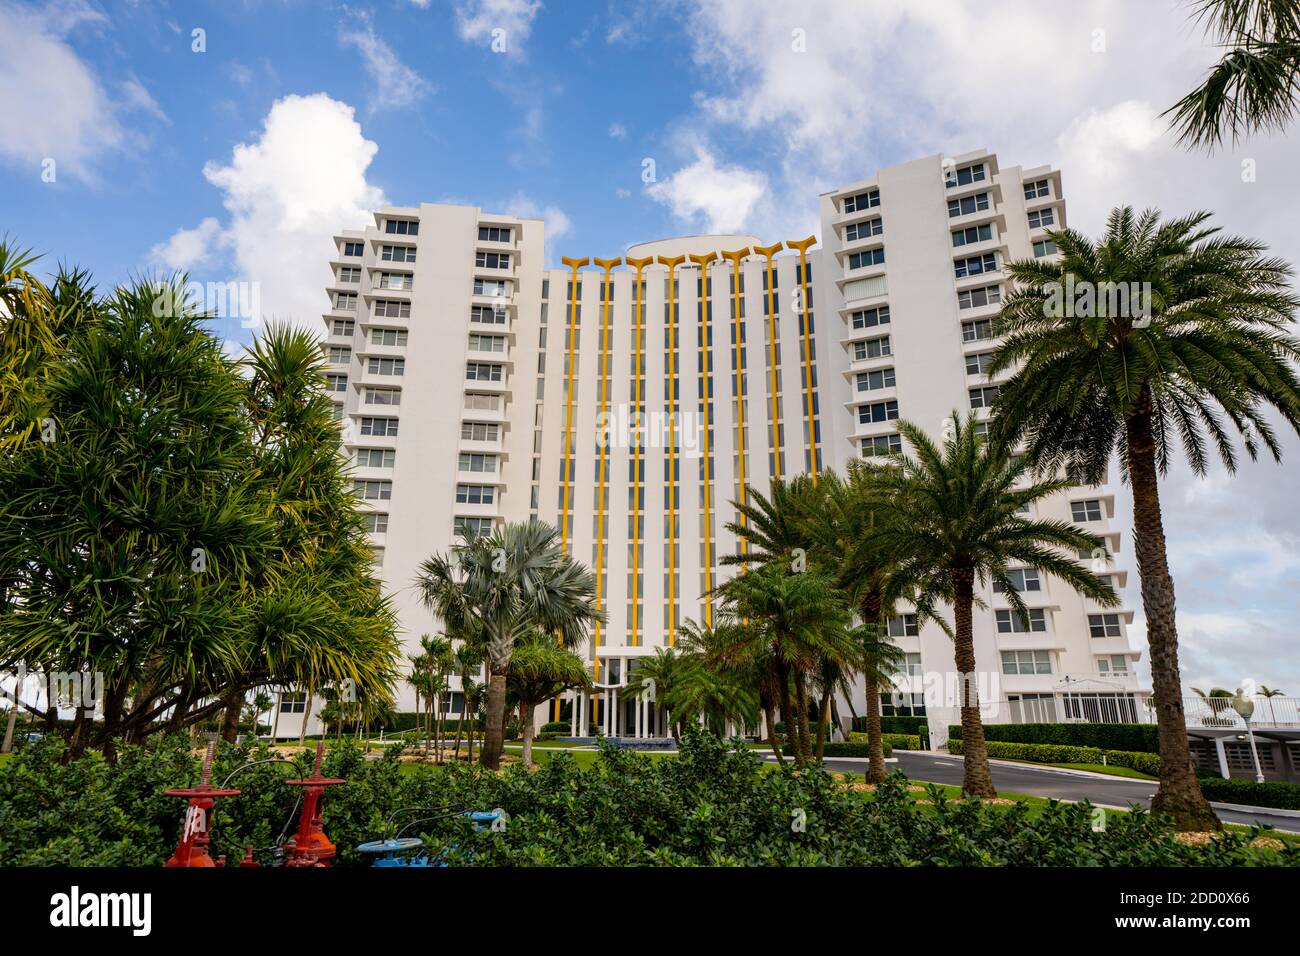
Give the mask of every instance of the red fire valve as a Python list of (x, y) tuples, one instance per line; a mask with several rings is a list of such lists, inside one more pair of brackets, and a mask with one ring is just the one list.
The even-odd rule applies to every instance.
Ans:
[(288, 867), (326, 867), (337, 852), (337, 848), (324, 833), (322, 822), (322, 800), (325, 787), (345, 784), (346, 780), (338, 778), (325, 778), (320, 773), (324, 744), (322, 740), (317, 747), (314, 771), (312, 777), (285, 781), (289, 786), (302, 786), (304, 790), (303, 803), (299, 825), (295, 834), (284, 847), (289, 852), (284, 865)]
[(165, 795), (189, 799), (183, 822), (180, 840), (174, 854), (165, 862), (165, 867), (183, 867), (212, 868), (225, 865), (224, 856), (214, 861), (209, 852), (211, 816), (217, 798), (239, 795), (240, 790), (216, 788), (210, 784), (211, 770), (216, 743), (210, 741), (204, 759), (201, 781), (197, 787), (166, 790)]

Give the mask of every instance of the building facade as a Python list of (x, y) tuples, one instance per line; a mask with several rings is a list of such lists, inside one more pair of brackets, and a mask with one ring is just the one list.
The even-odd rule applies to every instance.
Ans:
[[(729, 572), (718, 560), (743, 546), (727, 529), (747, 485), (765, 489), (770, 479), (833, 468), (900, 448), (896, 422), (903, 417), (938, 435), (954, 413), (985, 416), (998, 384), (986, 376), (992, 321), (1007, 285), (1003, 262), (1054, 253), (1042, 230), (1066, 224), (1059, 171), (1000, 166), (996, 155), (983, 151), (948, 159), (932, 155), (821, 196), (821, 238), (715, 235), (674, 238), (632, 246), (622, 256), (565, 259), (562, 268), (543, 267), (543, 222), (445, 205), (381, 209), (366, 230), (338, 234), (325, 325), (329, 378), (383, 579), (395, 598), (408, 645), (439, 627), (411, 587), (421, 561), (450, 547), (462, 531), (535, 518), (555, 524), (571, 553), (594, 569), (606, 618), (588, 648), (597, 690), (554, 703), (546, 716), (565, 719), (573, 732), (648, 737), (666, 733), (665, 715), (654, 705), (618, 693), (639, 659), (673, 645), (682, 622), (714, 619), (708, 592)], [(1126, 611), (1099, 608), (1058, 582), (1017, 574), (1032, 618), (1026, 630), (1000, 594), (982, 594), (988, 610), (976, 610), (975, 639), (987, 720), (1144, 720)], [(952, 646), (941, 630), (901, 615), (889, 625), (908, 659), (885, 713), (926, 715), (938, 743), (957, 710), (943, 683), (952, 670)], [(1102, 488), (1076, 488), (1043, 505), (1044, 515), (1076, 521), (1118, 550), (1113, 497)], [(1123, 590), (1125, 574), (1099, 553), (1082, 556)], [(861, 690), (846, 706), (862, 714)]]

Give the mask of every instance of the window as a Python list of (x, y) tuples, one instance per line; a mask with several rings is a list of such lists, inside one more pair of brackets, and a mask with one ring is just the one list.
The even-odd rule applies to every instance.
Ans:
[(338, 403), (332, 403), (332, 408), (331, 412), (332, 420), (336, 421), (340, 421), (344, 418), (345, 408), (344, 404)]
[(970, 405), (972, 409), (991, 408), (996, 398), (998, 390), (997, 386), (985, 386), (969, 390)]
[(326, 374), (326, 388), (327, 392), (346, 392), (347, 388), (348, 376), (345, 374)]
[(921, 653), (907, 653), (898, 672), (900, 676), (914, 677), (918, 677), (922, 675)]
[(1024, 197), (1028, 200), (1045, 197), (1050, 195), (1049, 181), (1045, 179), (1024, 183)]
[(982, 192), (974, 195), (948, 201), (948, 214), (950, 218), (972, 214), (976, 212), (989, 210), (989, 192)]
[(454, 533), (460, 536), (483, 536), (491, 534), (493, 527), (493, 519), (489, 517), (459, 516), (454, 517)]
[(404, 358), (391, 358), (369, 357), (367, 367), (367, 373), (386, 376), (404, 376)]
[(467, 422), (461, 422), (461, 436), (462, 440), (483, 441), (497, 441), (499, 434), (499, 425), (495, 423)]
[(879, 235), (883, 232), (882, 218), (876, 217), (860, 223), (851, 224), (845, 228), (845, 241), (850, 242)]
[(413, 286), (413, 278), (410, 274), (400, 273), (380, 272), (374, 285), (378, 289), (387, 290), (410, 291)]
[(339, 284), (356, 284), (360, 282), (361, 276), (361, 267), (345, 266), (339, 269), (337, 280)]
[(413, 236), (418, 235), (418, 228), (419, 224), (417, 221), (388, 219), (385, 223), (385, 232), (388, 234), (405, 235), (409, 235)]
[(995, 611), (998, 633), (1046, 632), (1045, 611), (1040, 608), (1027, 609), (1027, 622), (1021, 619), (1014, 611), (1008, 609)]
[(385, 245), (381, 247), (381, 260), (402, 263), (414, 263), (416, 260), (416, 247)]
[(879, 189), (873, 189), (845, 198), (842, 202), (842, 208), (844, 213), (860, 211), (879, 206), (880, 202)]
[(377, 405), (386, 405), (395, 406), (401, 404), (401, 390), (393, 388), (369, 387), (364, 390), (364, 404)]
[(956, 247), (981, 241), (992, 240), (991, 224), (982, 224), (952, 231), (951, 235), (953, 247)]
[(350, 347), (344, 346), (331, 346), (328, 350), (328, 362), (331, 364), (348, 364), (351, 359), (351, 351)]
[(485, 504), (489, 505), (494, 503), (495, 487), (488, 485), (457, 484), (455, 499), (457, 503), (478, 504)]
[(1027, 216), (1030, 229), (1045, 228), (1054, 225), (1054, 210), (1050, 207), (1045, 209), (1030, 211)]
[(877, 436), (862, 439), (861, 446), (861, 454), (863, 458), (882, 457), (901, 452), (902, 448), (900, 435), (896, 433), (887, 435)]
[(859, 406), (858, 411), (858, 419), (860, 424), (867, 424), (895, 420), (899, 417), (897, 399), (880, 402)]
[(364, 253), (364, 244), (361, 242), (345, 242), (343, 245), (343, 257), (362, 257)]
[[(1041, 584), (1037, 570), (1030, 568), (1008, 570), (1006, 575), (1011, 585), (1017, 592), (1034, 591), (1041, 591)], [(993, 586), (993, 591), (999, 593), (1004, 590), (996, 581)]]
[(279, 709), (281, 713), (304, 713), (306, 708), (306, 692), (281, 693), (280, 700)]
[(976, 308), (992, 304), (1000, 304), (1002, 300), (1001, 288), (998, 284), (984, 287), (962, 290), (958, 292), (959, 309), (966, 309)]
[(488, 363), (468, 362), (467, 366), (466, 379), (472, 381), (502, 382), (502, 365)]
[(1090, 637), (1099, 638), (1118, 637), (1122, 636), (1120, 617), (1114, 613), (1105, 613), (1088, 615)]
[(470, 453), (466, 452), (459, 455), (458, 470), (463, 472), (486, 473), (496, 473), (497, 456), (493, 454)]
[(355, 311), (357, 307), (357, 300), (358, 298), (356, 293), (345, 293), (341, 292), (335, 294), (334, 307), (336, 310), (347, 311)]
[(968, 185), (977, 182), (985, 181), (986, 177), (985, 163), (977, 163), (949, 172), (946, 181), (949, 188)]
[(1033, 252), (1035, 257), (1042, 257), (1056, 254), (1059, 251), (1054, 241), (1045, 239), (1033, 242)]
[(475, 265), (480, 268), (499, 269), (510, 269), (510, 255), (506, 253), (488, 252), (481, 251), (476, 253), (476, 258)]
[(1097, 658), (1097, 669), (1100, 674), (1126, 675), (1129, 673), (1128, 656), (1121, 654), (1101, 656)]
[(406, 330), (390, 329), (371, 329), (371, 344), (385, 346), (406, 346), (408, 341), (408, 334)]
[(883, 264), (885, 259), (884, 249), (880, 248), (850, 254), (848, 261), (850, 270), (857, 269), (873, 265)]
[(371, 306), (371, 316), (379, 318), (409, 318), (411, 313), (411, 306), (409, 301), (391, 300), (376, 300)]
[(467, 393), (465, 400), (465, 408), (469, 410), (497, 410), (500, 406), (499, 396), (491, 394), (473, 393)]
[(982, 341), (994, 338), (991, 320), (982, 320), (962, 322), (962, 337), (964, 342)]
[(392, 495), (392, 482), (388, 480), (377, 480), (357, 479), (354, 483), (354, 491), (357, 496), (365, 500), (390, 500)]
[(511, 241), (511, 229), (506, 227), (480, 226), (478, 230), (478, 238), (483, 241), (502, 242), (507, 242)]
[(491, 352), (505, 352), (505, 336), (470, 334), (468, 338), (468, 347), (470, 351)]
[(393, 468), (395, 464), (395, 451), (391, 449), (363, 448), (357, 450), (357, 466), (375, 468)]
[(331, 325), (331, 335), (342, 337), (349, 337), (354, 334), (355, 326), (355, 321), (352, 319), (333, 319)]
[(395, 418), (375, 417), (361, 417), (360, 422), (360, 434), (364, 436), (397, 437), (399, 420)]
[(888, 622), (888, 635), (893, 638), (904, 637), (914, 637), (919, 636), (919, 627), (916, 614), (910, 613), (892, 616)]
[(473, 285), (473, 294), (478, 296), (497, 297), (505, 297), (509, 295), (507, 284), (504, 280), (482, 279), (475, 279)]
[(860, 361), (892, 355), (890, 337), (886, 335), (881, 337), (853, 343), (854, 361)]
[(856, 377), (858, 391), (869, 391), (896, 386), (895, 373), (893, 367), (885, 369), (860, 373)]
[(1083, 500), (1071, 502), (1072, 519), (1077, 522), (1102, 521), (1102, 502), (1098, 499)]
[(506, 309), (487, 306), (476, 305), (472, 307), (470, 321), (473, 323), (495, 325), (502, 325), (506, 324), (507, 314)]
[(1003, 674), (1015, 675), (1052, 674), (1051, 651), (1043, 650), (1001, 651), (1002, 670)]
[(890, 309), (888, 305), (853, 312), (850, 317), (852, 328), (856, 330), (859, 329), (870, 328), (890, 323)]
[(992, 363), (993, 355), (992, 351), (983, 353), (970, 354), (966, 356), (966, 371), (968, 375), (988, 375), (988, 370)]
[(954, 261), (955, 277), (960, 278), (996, 271), (998, 267), (996, 253), (990, 252), (980, 255)]
[(373, 512), (364, 515), (364, 519), (367, 533), (375, 534), (386, 533), (388, 529), (388, 513)]

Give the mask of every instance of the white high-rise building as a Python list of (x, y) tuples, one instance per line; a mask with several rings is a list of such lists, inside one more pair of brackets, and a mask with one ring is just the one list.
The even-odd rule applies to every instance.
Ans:
[[(372, 228), (338, 234), (326, 326), (331, 381), (385, 584), (394, 595), (407, 644), (438, 627), (411, 587), (421, 561), (452, 546), (461, 528), (538, 518), (559, 527), (567, 547), (598, 574), (600, 602), (608, 617), (589, 648), (598, 691), (557, 702), (547, 711), (580, 734), (593, 725), (608, 735), (651, 736), (665, 733), (664, 715), (652, 705), (617, 694), (639, 659), (671, 644), (684, 620), (712, 621), (708, 591), (729, 573), (717, 558), (738, 552), (737, 537), (725, 529), (745, 484), (765, 489), (771, 477), (830, 468), (899, 447), (895, 420), (902, 416), (937, 434), (952, 413), (987, 407), (996, 386), (984, 373), (992, 318), (1005, 288), (1004, 260), (1053, 254), (1041, 230), (1065, 224), (1060, 174), (1048, 168), (1001, 168), (995, 155), (981, 151), (947, 160), (933, 155), (821, 196), (822, 237), (767, 239), (746, 235), (692, 236), (633, 245), (620, 256), (566, 261), (562, 269), (543, 268), (543, 222), (441, 204), (378, 210)], [(989, 610), (976, 610), (978, 668), (994, 676), (988, 720), (1142, 719), (1127, 612), (1099, 609), (1064, 585), (1025, 574), (1023, 598), (1033, 611), (1026, 631), (997, 593), (982, 594)], [(920, 629), (904, 614), (890, 624), (909, 661), (886, 713), (925, 713), (939, 742), (957, 711), (923, 689), (953, 668), (951, 643), (936, 626)], [(1074, 519), (1119, 550), (1110, 493), (1080, 487), (1045, 506), (1051, 516)], [(286, 713), (282, 702), (281, 734), (297, 733)], [(1118, 588), (1125, 572), (1106, 565)]]

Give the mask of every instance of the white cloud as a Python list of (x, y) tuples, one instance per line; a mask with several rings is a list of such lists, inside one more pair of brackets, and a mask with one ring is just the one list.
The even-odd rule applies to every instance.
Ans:
[(506, 214), (523, 218), (535, 218), (544, 220), (546, 247), (544, 253), (548, 266), (553, 264), (555, 259), (553, 242), (570, 234), (573, 226), (571, 218), (559, 207), (552, 204), (541, 204), (522, 192), (518, 192), (502, 205)]
[[(542, 6), (541, 0), (459, 0), (456, 5), (455, 12), (459, 36), (467, 42), (494, 41), (500, 35), (506, 42), (505, 51), (508, 55), (519, 53), (531, 32), (533, 22)], [(504, 33), (497, 34), (498, 29)]]
[(356, 16), (360, 23), (361, 29), (349, 30), (339, 27), (339, 41), (342, 46), (354, 46), (361, 54), (365, 69), (374, 85), (369, 104), (371, 110), (411, 107), (431, 92), (432, 88), (417, 72), (400, 61), (393, 49), (375, 33), (371, 16), (367, 12)]
[(218, 227), (207, 219), (194, 229), (183, 229), (153, 249), (156, 262), (210, 261), (218, 250), (227, 255), (232, 272), (227, 281), (258, 282), (263, 315), (318, 331), (325, 300), (324, 289), (329, 280), (328, 260), (334, 256), (333, 235), (343, 228), (361, 228), (373, 221), (372, 211), (388, 203), (381, 189), (367, 181), (366, 172), (379, 147), (365, 138), (351, 106), (322, 94), (288, 96), (273, 103), (257, 141), (235, 145), (228, 163), (209, 162), (203, 169), (207, 180), (221, 190), (228, 220)]
[(79, 57), (66, 38), (80, 24), (101, 25), (107, 18), (84, 4), (58, 4), (42, 9), (0, 1), (0, 102), (4, 102), (5, 132), (0, 138), (0, 159), (29, 168), (33, 177), (40, 175), (40, 164), (47, 158), (55, 159), (57, 171), (84, 180), (94, 179), (93, 161), (127, 147), (130, 135), (121, 122), (119, 105), (113, 102), (91, 67)]
[(696, 161), (679, 169), (666, 179), (649, 185), (646, 190), (653, 199), (669, 207), (675, 216), (689, 223), (703, 219), (707, 232), (729, 232), (743, 229), (748, 225), (759, 201), (767, 191), (767, 178), (763, 173), (736, 166), (719, 166), (712, 154), (702, 147), (696, 147)]
[(185, 271), (209, 264), (213, 259), (223, 239), (222, 227), (216, 218), (206, 217), (193, 229), (180, 229), (167, 240), (152, 247), (149, 256), (151, 263), (171, 271)]
[(612, 122), (608, 129), (608, 135), (612, 138), (621, 140), (627, 138), (627, 129), (621, 122)]

